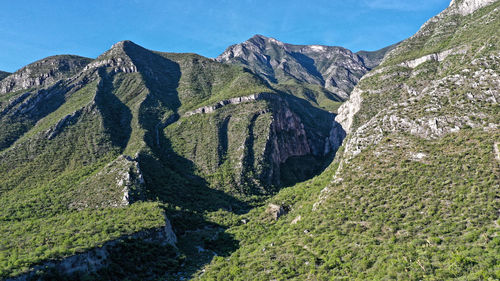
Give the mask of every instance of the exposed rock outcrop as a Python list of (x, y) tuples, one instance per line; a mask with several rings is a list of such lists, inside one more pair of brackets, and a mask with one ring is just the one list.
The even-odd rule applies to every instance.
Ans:
[(268, 99), (279, 99), (279, 96), (277, 94), (269, 93), (259, 93), (253, 94), (248, 96), (238, 97), (220, 101), (214, 105), (208, 106), (204, 106), (191, 111), (186, 112), (184, 115), (186, 117), (197, 114), (211, 113), (218, 109), (231, 104), (233, 105), (252, 101)]
[[(111, 163), (102, 168), (99, 172), (82, 182), (75, 191), (74, 200), (70, 205), (71, 208), (82, 210), (88, 208), (119, 207), (126, 206), (142, 199), (142, 193), (145, 187), (145, 181), (140, 168), (138, 160), (126, 155), (121, 155)], [(91, 194), (99, 194), (99, 198), (93, 198)]]
[(54, 83), (59, 80), (74, 75), (84, 68), (92, 59), (71, 55), (60, 55), (46, 58), (35, 62), (22, 68), (6, 77), (0, 81), (0, 94), (32, 88), (44, 87)]
[(459, 13), (463, 16), (469, 15), (470, 14), (479, 9), (492, 3), (496, 1), (497, 0), (452, 0), (449, 6), (450, 9)]
[(338, 110), (338, 114), (335, 118), (335, 121), (339, 123), (342, 127), (345, 132), (348, 133), (350, 132), (353, 121), (355, 114), (360, 110), (361, 104), (363, 100), (362, 95), (362, 91), (356, 88), (352, 93), (349, 99), (345, 103), (340, 106)]
[(385, 48), (375, 52), (362, 52), (358, 55), (344, 48), (318, 45), (294, 45), (281, 42), (273, 38), (269, 38), (261, 35), (256, 35), (245, 42), (231, 46), (224, 52), (216, 58), (217, 61), (227, 63), (240, 64), (249, 68), (258, 75), (273, 83), (283, 82), (290, 80), (323, 86), (327, 90), (345, 99), (348, 97), (353, 88), (362, 76), (379, 63), (384, 56), (392, 47)]
[(284, 208), (283, 207), (283, 206), (275, 204), (269, 204), (266, 210), (266, 212), (272, 219), (277, 220), (286, 213)]

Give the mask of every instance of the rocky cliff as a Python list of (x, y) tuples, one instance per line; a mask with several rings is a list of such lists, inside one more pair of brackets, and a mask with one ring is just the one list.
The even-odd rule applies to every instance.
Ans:
[(292, 96), (273, 93), (260, 93), (253, 95), (223, 100), (212, 106), (205, 106), (188, 112), (177, 122), (166, 128), (166, 133), (176, 151), (198, 165), (209, 177), (214, 179), (213, 185), (223, 189), (229, 186), (236, 186), (244, 192), (257, 193), (269, 193), (277, 190), (283, 183), (283, 170), (287, 170), (291, 158), (296, 162), (303, 161), (302, 157), (316, 157), (316, 163), (307, 167), (302, 164), (302, 168), (313, 173), (325, 165), (328, 158), (333, 156), (344, 137), (343, 129), (333, 121), (335, 115), (318, 109), (306, 102)]
[[(496, 35), (487, 31), (496, 27), (494, 19), (497, 10), (493, 9), (485, 14), (471, 18), (466, 16), (483, 7), (489, 5), (493, 1), (452, 1), (449, 7), (441, 13), (424, 24), (419, 32), (399, 45), (387, 55), (387, 60), (377, 69), (364, 77), (349, 101), (341, 106), (336, 120), (352, 135), (346, 146), (348, 153), (356, 154), (368, 146), (378, 143), (387, 132), (403, 132), (428, 139), (441, 137), (450, 132), (456, 132), (463, 128), (470, 127), (497, 128), (495, 117), (490, 110), (498, 103), (500, 83), (498, 73), (494, 70), (498, 55), (493, 44), (489, 43)], [(403, 83), (385, 83), (381, 81), (389, 78), (402, 77), (406, 79)], [(455, 69), (451, 75), (447, 73), (451, 67), (461, 65), (462, 69)], [(451, 42), (444, 46), (438, 43), (445, 40)]]

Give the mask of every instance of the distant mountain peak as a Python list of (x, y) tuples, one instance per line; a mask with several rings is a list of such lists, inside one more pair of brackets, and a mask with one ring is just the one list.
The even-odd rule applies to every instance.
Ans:
[(136, 65), (138, 61), (147, 57), (153, 53), (150, 50), (146, 49), (139, 45), (129, 40), (124, 40), (116, 43), (111, 46), (111, 48), (98, 57), (95, 61), (89, 64), (84, 70), (105, 66), (103, 67), (108, 67), (113, 68), (115, 72), (123, 72), (128, 73), (133, 72), (137, 72), (137, 65)]
[(230, 46), (220, 55), (215, 60), (225, 63), (239, 64), (249, 68), (256, 74), (272, 83), (277, 83), (294, 81), (300, 83), (319, 85), (329, 92), (346, 99), (352, 89), (363, 75), (371, 69), (379, 64), (388, 49), (384, 49), (373, 55), (369, 52), (358, 55), (342, 47), (319, 45), (296, 45), (282, 42), (276, 39), (258, 34), (244, 42)]
[(0, 94), (47, 85), (51, 84), (60, 79), (68, 77), (83, 69), (92, 59), (74, 55), (54, 55), (34, 62), (1, 79), (0, 84)]

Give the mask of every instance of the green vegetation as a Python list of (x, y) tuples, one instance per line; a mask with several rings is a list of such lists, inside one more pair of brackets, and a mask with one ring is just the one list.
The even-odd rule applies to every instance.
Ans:
[[(267, 204), (239, 217), (248, 223), (233, 225), (226, 231), (240, 241), (240, 247), (228, 257), (217, 257), (194, 276), (201, 280), (494, 280), (500, 279), (499, 209), (498, 192), (500, 185), (499, 163), (495, 157), (494, 146), (500, 139), (498, 128), (500, 111), (493, 94), (498, 87), (498, 8), (498, 2), (467, 17), (447, 17), (425, 27), (422, 33), (400, 44), (380, 69), (357, 85), (362, 92), (363, 102), (353, 124), (353, 133), (346, 141), (357, 138), (362, 152), (351, 159), (352, 151), (340, 152), (331, 167), (314, 179), (280, 191), (266, 202), (281, 205), (288, 213), (275, 221), (266, 211)], [(440, 62), (428, 61), (414, 68), (399, 66), (401, 62), (431, 53), (444, 51), (454, 47), (465, 47), (466, 51), (450, 55)], [(426, 127), (434, 119), (438, 133), (426, 135), (417, 130)], [(448, 127), (459, 132), (439, 134), (439, 129)], [(408, 123), (394, 122), (388, 120), (398, 116)]]
[[(394, 65), (398, 63), (417, 58), (430, 54), (439, 52), (454, 48), (460, 48), (464, 46), (469, 46), (475, 49), (488, 43), (497, 45), (498, 41), (495, 38), (500, 26), (497, 16), (499, 12), (492, 12), (500, 6), (497, 0), (497, 2), (485, 7), (474, 13), (464, 17), (454, 14), (448, 14), (441, 18), (437, 21), (428, 23), (416, 36), (402, 42), (397, 48), (398, 52), (392, 53), (380, 66)], [(491, 45), (493, 49), (498, 50), (498, 49)], [(433, 32), (438, 29), (440, 32)]]
[[(128, 41), (118, 43), (84, 71), (48, 87), (11, 92), (0, 97), (0, 279), (17, 276), (41, 265), (33, 277), (45, 280), (141, 280), (193, 278), (203, 280), (500, 280), (499, 199), (500, 167), (494, 151), (500, 139), (498, 127), (500, 111), (495, 99), (498, 73), (498, 2), (468, 17), (449, 16), (425, 27), (425, 32), (400, 44), (383, 66), (360, 83), (363, 100), (346, 145), (332, 162), (333, 153), (322, 155), (334, 125), (333, 117), (342, 99), (320, 86), (289, 79), (270, 84), (241, 66), (227, 65), (193, 54), (174, 54), (149, 51)], [(48, 261), (53, 261), (108, 245), (106, 266), (94, 272), (77, 272), (69, 276), (43, 265)], [(266, 92), (274, 98), (226, 105), (208, 114), (185, 115), (186, 112), (227, 99)], [(413, 68), (399, 65), (403, 61), (469, 43), (466, 51), (452, 54), (440, 61), (427, 61)], [(156, 233), (165, 226), (167, 217), (179, 241), (173, 246), (136, 235)], [(293, 155), (305, 142), (316, 154), (287, 157), (285, 162), (274, 158)], [(367, 60), (378, 59), (381, 53), (361, 53)], [(281, 49), (274, 47), (268, 50), (274, 56), (282, 56)], [(327, 62), (316, 62), (318, 69), (326, 68)], [(351, 144), (361, 152), (352, 157)], [(279, 214), (268, 206), (278, 206)], [(37, 67), (47, 69), (41, 60)]]
[[(108, 255), (108, 266), (92, 274), (78, 273), (68, 277), (49, 268), (38, 269), (36, 276), (48, 280), (75, 278), (84, 280), (107, 279), (124, 276), (134, 279), (149, 279), (162, 273), (173, 278), (179, 270), (189, 275), (211, 260), (214, 253), (227, 256), (239, 246), (234, 237), (225, 233), (226, 228), (239, 222), (238, 215), (246, 212), (265, 198), (264, 179), (258, 176), (265, 173), (270, 160), (266, 150), (273, 116), (283, 106), (280, 102), (258, 101), (226, 106), (212, 114), (198, 115), (177, 119), (183, 112), (230, 98), (265, 92), (282, 96), (292, 111), (303, 119), (308, 134), (319, 134), (323, 140), (330, 132), (332, 116), (306, 102), (269, 88), (265, 82), (241, 67), (224, 65), (196, 55), (154, 53), (125, 40), (97, 59), (105, 63), (100, 67), (91, 67), (73, 77), (45, 88), (37, 88), (5, 94), (1, 96), (0, 155), (0, 221), (0, 278), (19, 275), (49, 260), (58, 260), (102, 246), (108, 242), (118, 241)], [(133, 238), (137, 232), (154, 230), (165, 225), (164, 216), (169, 218), (179, 240), (176, 248)], [(133, 259), (144, 267), (132, 267)], [(240, 163), (243, 158), (245, 163), (235, 170), (235, 163)], [(46, 69), (41, 60), (37, 67)], [(114, 65), (118, 60), (124, 65)]]
[(272, 86), (278, 91), (284, 92), (286, 93), (308, 101), (313, 105), (328, 111), (336, 113), (338, 108), (342, 103), (343, 99), (335, 94), (318, 85), (309, 84), (305, 83), (299, 83), (290, 79), (289, 81), (282, 83), (277, 84)]
[(178, 63), (182, 75), (179, 81), (179, 85), (177, 89), (181, 105), (179, 112), (184, 112), (208, 105), (211, 105), (222, 100), (249, 95), (262, 92), (269, 92), (271, 91), (266, 82), (260, 79), (242, 67), (222, 64), (195, 54), (158, 53), (168, 59)]
[[(500, 177), (500, 170), (492, 152), (493, 140), (500, 137), (499, 133), (485, 133), (478, 130), (469, 130), (435, 141), (428, 141), (405, 135), (390, 135), (377, 146), (365, 151), (344, 167), (343, 171), (357, 171), (342, 173), (343, 181), (337, 184), (330, 184), (336, 165), (312, 180), (284, 190), (269, 200), (287, 207), (291, 212), (277, 221), (269, 219), (265, 212), (265, 207), (256, 208), (242, 217), (249, 219), (248, 224), (233, 227), (228, 230), (240, 243), (240, 247), (229, 258), (217, 257), (198, 277), (203, 280), (265, 280), (275, 278), (298, 280), (312, 279), (321, 280), (339, 280), (347, 278), (351, 280), (405, 279), (410, 280), (444, 280), (454, 278), (466, 280), (483, 280), (500, 278), (498, 227), (498, 218), (496, 211), (500, 206), (495, 198)], [(411, 158), (415, 152), (421, 152), (428, 156), (419, 161)], [(298, 223), (291, 222), (300, 216)], [(320, 192), (327, 185), (328, 191)], [(383, 150), (384, 158), (379, 156)]]

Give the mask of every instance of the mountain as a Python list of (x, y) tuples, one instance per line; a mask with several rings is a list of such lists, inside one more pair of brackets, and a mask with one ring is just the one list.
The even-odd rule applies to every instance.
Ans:
[[(351, 52), (342, 48), (321, 46), (294, 46), (260, 36), (228, 49), (228, 60), (206, 58), (195, 54), (154, 52), (129, 41), (118, 42), (96, 59), (67, 56), (52, 57), (33, 63), (1, 80), (0, 97), (0, 280), (328, 280), (335, 279), (358, 280), (398, 279), (407, 280), (499, 280), (500, 139), (499, 124), (500, 0), (453, 0), (447, 9), (424, 24), (412, 38), (377, 52)], [(349, 81), (349, 99), (341, 105), (340, 81)], [(337, 85), (328, 89), (327, 81)]]
[[(340, 107), (337, 120), (348, 134), (332, 165), (316, 178), (282, 190), (261, 206), (242, 216), (249, 223), (231, 226), (227, 231), (239, 241), (240, 247), (228, 257), (215, 257), (211, 263), (198, 272), (199, 280), (389, 280), (495, 280), (500, 278), (499, 263), (500, 156), (499, 108), (500, 94), (500, 1), (454, 0), (447, 9), (424, 24), (419, 31), (387, 54), (381, 64), (362, 78), (351, 94), (350, 99)], [(285, 211), (277, 213), (275, 205)]]
[(4, 79), (6, 77), (12, 73), (1, 71), (0, 72), (0, 80)]
[[(152, 51), (128, 41), (121, 41), (93, 61), (73, 56), (55, 56), (30, 64), (0, 82), (6, 90), (0, 97), (0, 232), (2, 239), (0, 277), (33, 278), (75, 278), (120, 279), (153, 279), (158, 272), (169, 274), (198, 267), (212, 258), (212, 251), (226, 253), (234, 243), (230, 236), (225, 235), (221, 220), (246, 212), (255, 204), (281, 188), (312, 177), (324, 169), (331, 161), (345, 134), (342, 128), (334, 121), (335, 115), (294, 96), (274, 90), (263, 80), (243, 67), (225, 64), (194, 54), (177, 54)], [(194, 254), (198, 246), (208, 249), (205, 255)]]
[(14, 73), (9, 75), (0, 81), (0, 94), (4, 94), (10, 92), (14, 92), (40, 86), (50, 85), (60, 79), (69, 77), (75, 74), (91, 61), (92, 59), (73, 55), (58, 55), (39, 60), (20, 69)]
[(261, 35), (256, 35), (245, 42), (228, 47), (223, 53), (216, 58), (217, 61), (242, 65), (248, 68), (271, 83), (292, 84), (305, 84), (318, 85), (326, 92), (321, 95), (328, 95), (328, 99), (336, 101), (342, 101), (348, 98), (349, 94), (362, 76), (372, 68), (378, 65), (386, 53), (395, 46), (390, 46), (379, 51), (354, 53), (344, 48), (318, 45), (294, 45), (281, 42), (273, 38), (269, 38)]

